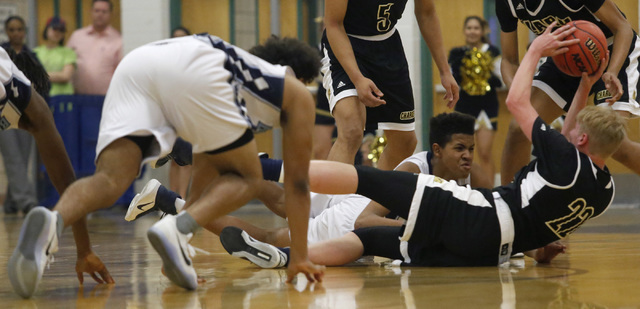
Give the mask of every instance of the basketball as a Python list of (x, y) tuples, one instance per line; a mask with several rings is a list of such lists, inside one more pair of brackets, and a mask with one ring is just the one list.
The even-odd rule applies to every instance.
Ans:
[(569, 50), (565, 53), (557, 55), (552, 58), (558, 69), (568, 75), (578, 77), (584, 72), (591, 74), (595, 73), (599, 68), (602, 59), (605, 55), (607, 50), (607, 43), (605, 35), (599, 27), (589, 21), (577, 20), (570, 23), (577, 28), (576, 31), (566, 37), (565, 40), (580, 39), (580, 43), (568, 46)]

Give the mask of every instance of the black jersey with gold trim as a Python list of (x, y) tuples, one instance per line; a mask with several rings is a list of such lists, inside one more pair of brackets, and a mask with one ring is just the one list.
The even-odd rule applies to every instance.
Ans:
[(589, 219), (599, 216), (611, 205), (615, 190), (613, 180), (607, 168), (601, 169), (592, 162), (588, 156), (580, 152), (565, 137), (545, 123), (538, 116), (532, 130), (532, 142), (534, 146), (534, 153), (537, 158), (518, 172), (511, 184), (495, 188), (509, 206), (513, 218), (515, 231), (514, 252), (520, 252), (542, 247), (552, 242), (565, 237)]
[(612, 31), (594, 15), (604, 3), (605, 0), (496, 0), (496, 14), (498, 18), (503, 32), (511, 32), (517, 30), (517, 22), (520, 21), (537, 35), (541, 35), (552, 22), (558, 21), (558, 26), (577, 20), (584, 20), (589, 21), (597, 25), (604, 33), (607, 38), (613, 37)]
[(347, 10), (344, 19), (343, 23), (347, 34), (366, 36), (373, 36), (383, 34), (392, 30), (402, 15), (406, 6), (407, 0), (348, 0)]

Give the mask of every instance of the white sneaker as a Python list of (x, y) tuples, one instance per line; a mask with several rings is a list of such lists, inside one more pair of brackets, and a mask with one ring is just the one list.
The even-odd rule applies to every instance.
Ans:
[(269, 244), (258, 241), (254, 239), (241, 229), (233, 226), (229, 226), (224, 228), (220, 234), (220, 241), (227, 252), (233, 256), (245, 258), (262, 268), (277, 268), (285, 266), (288, 260), (286, 254), (274, 246)]
[(197, 279), (197, 275), (193, 267), (191, 257), (196, 254), (192, 247), (188, 244), (193, 234), (184, 234), (178, 231), (176, 223), (176, 216), (168, 215), (152, 226), (148, 231), (147, 235), (153, 247), (161, 257), (163, 262), (163, 268), (168, 278), (177, 285), (186, 289), (195, 290), (198, 284)]
[(141, 192), (136, 195), (131, 202), (125, 216), (125, 221), (133, 221), (159, 208), (155, 206), (158, 190), (161, 185), (159, 181), (155, 179), (151, 179), (143, 188)]
[(39, 206), (32, 209), (26, 217), (21, 229), (18, 243), (11, 257), (7, 266), (7, 272), (11, 283), (15, 292), (24, 298), (30, 298), (37, 289), (45, 268), (53, 259), (53, 253), (58, 252), (57, 219), (57, 212), (53, 212), (43, 207)]

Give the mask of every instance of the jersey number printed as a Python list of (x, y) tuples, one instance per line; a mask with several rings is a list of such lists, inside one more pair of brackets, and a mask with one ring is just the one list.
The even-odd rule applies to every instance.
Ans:
[(391, 25), (390, 18), (390, 10), (394, 3), (386, 3), (388, 4), (383, 4), (379, 5), (377, 19), (377, 30), (380, 32), (385, 32), (389, 30)]
[(586, 201), (582, 198), (578, 198), (567, 207), (572, 211), (569, 215), (558, 219), (546, 222), (546, 225), (560, 238), (564, 238), (592, 216), (595, 212), (593, 207), (587, 205)]

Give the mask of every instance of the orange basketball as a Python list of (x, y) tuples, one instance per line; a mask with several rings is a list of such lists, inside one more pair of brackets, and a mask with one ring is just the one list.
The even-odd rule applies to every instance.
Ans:
[(568, 75), (578, 77), (584, 72), (591, 74), (595, 73), (599, 68), (602, 59), (605, 55), (607, 50), (607, 43), (605, 35), (599, 27), (589, 21), (579, 20), (569, 22), (578, 29), (564, 39), (569, 40), (577, 38), (581, 42), (567, 47), (570, 49), (565, 53), (557, 55), (552, 58), (558, 69)]

